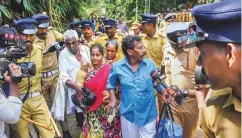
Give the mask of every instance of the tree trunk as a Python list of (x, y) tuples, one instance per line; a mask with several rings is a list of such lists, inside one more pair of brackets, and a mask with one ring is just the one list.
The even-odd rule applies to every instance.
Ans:
[(52, 9), (52, 0), (48, 0), (48, 8), (49, 22), (51, 26), (52, 24), (52, 11), (51, 13)]

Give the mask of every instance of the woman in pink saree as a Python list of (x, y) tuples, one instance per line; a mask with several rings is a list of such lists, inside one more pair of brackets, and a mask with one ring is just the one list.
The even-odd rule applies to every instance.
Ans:
[(91, 60), (93, 68), (93, 70), (88, 73), (86, 79), (84, 86), (84, 87), (89, 89), (90, 90), (96, 95), (96, 99), (94, 103), (89, 108), (88, 112), (85, 113), (85, 119), (82, 133), (81, 137), (86, 138), (119, 138), (122, 136), (120, 135), (121, 129), (119, 116), (114, 118), (112, 122), (108, 123), (107, 119), (107, 115), (105, 110), (105, 106), (103, 102), (103, 92), (106, 91), (106, 87), (108, 78), (110, 71), (112, 65), (108, 64), (103, 64), (104, 51), (102, 46), (98, 44), (94, 44), (90, 49)]

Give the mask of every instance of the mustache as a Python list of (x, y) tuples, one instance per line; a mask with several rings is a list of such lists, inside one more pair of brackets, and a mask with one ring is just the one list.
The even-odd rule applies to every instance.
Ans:
[(46, 35), (48, 33), (40, 33), (40, 35)]
[(82, 33), (85, 35), (89, 35), (89, 33)]
[(27, 41), (24, 42), (26, 43), (31, 43), (32, 45), (32, 41), (27, 40)]

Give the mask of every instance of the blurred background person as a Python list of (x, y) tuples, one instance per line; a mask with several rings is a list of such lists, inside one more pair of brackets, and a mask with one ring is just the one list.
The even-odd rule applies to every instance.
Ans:
[(171, 23), (176, 21), (176, 14), (174, 13), (169, 13), (164, 17), (166, 18), (164, 18), (167, 24), (169, 25)]
[(81, 22), (79, 19), (78, 21), (74, 21), (70, 23), (70, 29), (71, 29), (75, 30), (78, 34), (78, 38), (81, 38), (82, 35)]
[(92, 28), (95, 33), (96, 31), (97, 17), (98, 16), (94, 13), (91, 13), (88, 18), (88, 20), (92, 22)]
[(125, 35), (128, 34), (128, 28), (125, 22), (123, 22), (121, 17), (119, 17), (118, 20), (117, 28), (121, 33)]
[(142, 31), (141, 26), (141, 25), (139, 21), (135, 21), (134, 23), (133, 21), (131, 28), (133, 31), (133, 33), (131, 34), (136, 35), (140, 35), (141, 33), (141, 29)]
[[(105, 50), (105, 47), (106, 43), (110, 40), (115, 40), (117, 41), (119, 46), (121, 46), (121, 42), (124, 36), (123, 34), (118, 32), (117, 29), (117, 24), (116, 20), (112, 19), (107, 19), (103, 20), (105, 27), (105, 34), (102, 34), (94, 39), (94, 41), (90, 42), (89, 45), (90, 46), (96, 43), (101, 44)], [(118, 59), (122, 59), (123, 57), (123, 53), (121, 47), (119, 47), (118, 50)]]

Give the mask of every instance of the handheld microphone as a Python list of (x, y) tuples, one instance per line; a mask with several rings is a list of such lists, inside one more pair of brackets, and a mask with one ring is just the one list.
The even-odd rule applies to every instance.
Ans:
[[(166, 79), (165, 75), (160, 75), (159, 72), (152, 70), (150, 74), (152, 78), (154, 81), (155, 89), (159, 92), (163, 89), (160, 86), (160, 85), (166, 89), (169, 87), (164, 83), (165, 77)], [(172, 85), (171, 88), (175, 91), (177, 92), (177, 96), (175, 97), (175, 101), (180, 105), (182, 105), (184, 101), (184, 100), (186, 97), (176, 85)]]
[(48, 48), (47, 52), (44, 53), (44, 55), (45, 55), (49, 53), (55, 52), (57, 50), (61, 49), (63, 46), (63, 42), (56, 42), (52, 44), (50, 48), (49, 46), (49, 50)]
[(153, 69), (150, 73), (150, 75), (154, 81), (154, 85), (157, 86), (160, 84), (161, 85), (166, 89), (169, 87), (164, 83), (165, 77), (166, 79), (165, 75), (160, 75), (159, 72), (158, 72), (154, 70)]

